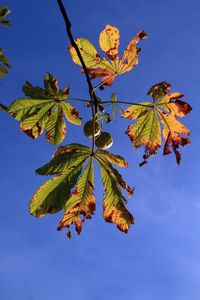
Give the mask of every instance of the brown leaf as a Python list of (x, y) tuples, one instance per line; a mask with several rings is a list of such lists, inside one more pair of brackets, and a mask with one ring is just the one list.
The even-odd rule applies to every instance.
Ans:
[(177, 164), (180, 164), (181, 156), (180, 152), (178, 151), (179, 145), (184, 146), (188, 144), (190, 144), (190, 140), (188, 138), (184, 138), (180, 136), (177, 134), (172, 134), (170, 131), (169, 133), (164, 146), (163, 155), (167, 155), (171, 153), (170, 146), (171, 146), (173, 150), (176, 157)]

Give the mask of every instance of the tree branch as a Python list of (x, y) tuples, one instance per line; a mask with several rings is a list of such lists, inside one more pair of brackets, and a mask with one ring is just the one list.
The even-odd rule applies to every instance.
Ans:
[(92, 84), (88, 73), (87, 68), (85, 64), (79, 49), (77, 45), (74, 40), (74, 38), (71, 31), (71, 23), (69, 19), (65, 8), (62, 2), (62, 0), (57, 0), (57, 2), (66, 25), (66, 31), (72, 46), (74, 47), (81, 63), (84, 71), (89, 89), (89, 92), (92, 103), (93, 102), (95, 109), (95, 114), (98, 110), (98, 100), (96, 95), (94, 91), (94, 88)]

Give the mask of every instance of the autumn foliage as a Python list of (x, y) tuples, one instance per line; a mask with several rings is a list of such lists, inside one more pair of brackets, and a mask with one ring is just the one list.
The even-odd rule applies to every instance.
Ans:
[[(165, 81), (158, 83), (151, 87), (147, 94), (147, 101), (129, 102), (117, 101), (117, 94), (112, 94), (110, 101), (104, 101), (102, 95), (97, 97), (96, 92), (112, 85), (116, 77), (132, 70), (138, 63), (140, 50), (137, 46), (140, 41), (147, 38), (147, 34), (142, 30), (135, 35), (121, 55), (119, 53), (120, 31), (115, 27), (107, 24), (99, 36), (99, 45), (105, 56), (100, 55), (95, 46), (86, 38), (73, 38), (70, 29), (70, 23), (61, 1), (57, 0), (64, 18), (71, 44), (67, 47), (74, 63), (81, 66), (81, 71), (86, 78), (90, 88), (90, 96), (88, 100), (70, 98), (70, 87), (59, 88), (57, 79), (50, 73), (45, 74), (43, 87), (34, 86), (27, 81), (23, 86), (24, 97), (14, 100), (7, 109), (6, 105), (0, 104), (0, 110), (6, 112), (20, 123), (20, 129), (30, 137), (36, 139), (44, 133), (47, 141), (56, 146), (64, 141), (68, 122), (80, 126), (84, 126), (83, 132), (90, 140), (91, 146), (74, 143), (59, 146), (50, 161), (36, 170), (37, 174), (44, 176), (51, 176), (35, 193), (30, 202), (30, 213), (36, 217), (42, 217), (48, 214), (53, 214), (63, 210), (63, 216), (58, 225), (57, 230), (67, 229), (67, 237), (72, 238), (71, 228), (73, 224), (78, 234), (82, 231), (83, 223), (94, 216), (96, 206), (95, 187), (94, 160), (99, 167), (104, 188), (103, 203), (103, 216), (106, 222), (114, 223), (120, 231), (127, 233), (130, 227), (134, 222), (134, 218), (126, 207), (127, 201), (124, 192), (130, 197), (135, 190), (126, 183), (116, 167), (127, 168), (129, 163), (122, 157), (106, 150), (111, 147), (113, 140), (110, 132), (103, 131), (104, 124), (116, 120), (116, 110), (120, 111), (121, 117), (132, 123), (127, 126), (126, 134), (130, 139), (132, 146), (136, 149), (143, 147), (144, 153), (140, 166), (145, 165), (150, 157), (154, 156), (162, 146), (164, 156), (174, 152), (177, 164), (180, 164), (181, 159), (180, 146), (184, 146), (190, 143), (189, 137), (191, 131), (179, 120), (192, 111), (191, 106), (183, 100), (183, 94), (179, 92), (171, 92), (171, 85)], [(73, 102), (81, 100), (85, 105), (86, 109), (91, 109), (91, 119), (84, 122)], [(8, 59), (0, 47), (0, 77), (6, 74), (9, 67)], [(0, 23), (7, 26), (11, 25), (7, 17), (9, 11), (7, 7), (0, 7)], [(91, 79), (100, 79), (98, 85), (91, 90)], [(121, 105), (125, 106), (121, 110)]]

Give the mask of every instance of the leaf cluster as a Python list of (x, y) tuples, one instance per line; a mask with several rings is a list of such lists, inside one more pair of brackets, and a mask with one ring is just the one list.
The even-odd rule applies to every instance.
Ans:
[[(100, 48), (106, 56), (100, 56), (94, 45), (87, 38), (80, 38), (74, 39), (70, 30), (71, 26), (61, 0), (58, 1), (66, 23), (68, 36), (73, 43), (68, 47), (73, 63), (81, 65), (88, 78), (90, 100), (69, 98), (70, 90), (69, 86), (59, 88), (57, 79), (51, 73), (47, 73), (44, 78), (44, 87), (34, 86), (27, 81), (23, 86), (24, 98), (19, 98), (12, 102), (9, 108), (0, 103), (0, 109), (8, 113), (15, 119), (20, 122), (20, 129), (34, 140), (44, 133), (47, 141), (54, 145), (62, 143), (66, 135), (66, 120), (75, 125), (82, 125), (82, 121), (76, 108), (69, 102), (78, 101), (85, 103), (86, 108), (91, 108), (91, 117), (84, 125), (83, 132), (91, 141), (91, 147), (75, 143), (59, 147), (55, 152), (52, 159), (43, 166), (37, 169), (36, 173), (43, 176), (52, 176), (35, 193), (30, 202), (30, 213), (37, 217), (42, 217), (48, 214), (53, 214), (63, 210), (63, 216), (58, 225), (57, 230), (67, 229), (67, 235), (70, 240), (72, 235), (71, 228), (73, 224), (78, 234), (82, 232), (82, 225), (86, 219), (91, 219), (95, 211), (96, 203), (94, 192), (94, 161), (100, 169), (104, 192), (102, 204), (103, 210), (103, 216), (106, 222), (114, 223), (120, 231), (127, 233), (134, 220), (133, 216), (126, 208), (127, 200), (124, 195), (124, 191), (131, 197), (134, 190), (127, 184), (120, 173), (114, 166), (128, 168), (128, 163), (123, 157), (104, 150), (110, 147), (113, 142), (111, 133), (103, 131), (104, 123), (118, 120), (116, 110), (120, 112), (121, 117), (131, 122), (126, 132), (134, 148), (144, 147), (143, 161), (139, 164), (142, 166), (146, 164), (149, 158), (157, 153), (163, 142), (163, 155), (169, 155), (173, 150), (177, 163), (180, 164), (181, 156), (179, 148), (190, 143), (189, 137), (191, 131), (179, 120), (191, 112), (192, 108), (188, 103), (182, 100), (183, 94), (179, 92), (170, 92), (172, 86), (166, 82), (161, 82), (152, 86), (146, 95), (153, 97), (151, 101), (136, 102), (130, 101), (119, 101), (116, 94), (112, 93), (110, 101), (104, 100), (95, 92), (112, 85), (117, 76), (130, 71), (137, 65), (140, 50), (137, 46), (138, 42), (146, 38), (147, 34), (142, 30), (134, 36), (121, 56), (119, 54), (119, 48), (120, 34), (118, 29), (110, 25), (106, 26), (100, 34), (99, 39)], [(0, 48), (0, 77), (7, 74), (7, 70), (10, 66), (7, 58)], [(4, 5), (0, 10), (0, 23), (6, 26), (10, 26), (7, 16), (10, 12)], [(100, 78), (100, 82), (94, 89), (90, 80)]]

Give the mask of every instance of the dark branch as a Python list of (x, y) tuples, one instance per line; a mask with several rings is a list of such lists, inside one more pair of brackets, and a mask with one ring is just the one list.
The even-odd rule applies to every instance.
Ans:
[(79, 49), (77, 45), (74, 40), (74, 38), (71, 31), (71, 23), (69, 19), (64, 6), (62, 2), (62, 0), (57, 0), (57, 2), (63, 17), (65, 22), (66, 27), (66, 31), (71, 43), (71, 44), (75, 49), (81, 63), (84, 71), (89, 89), (89, 92), (91, 100), (94, 104), (95, 109), (95, 113), (97, 112), (98, 108), (98, 100), (96, 95), (88, 73), (87, 68), (85, 64)]

